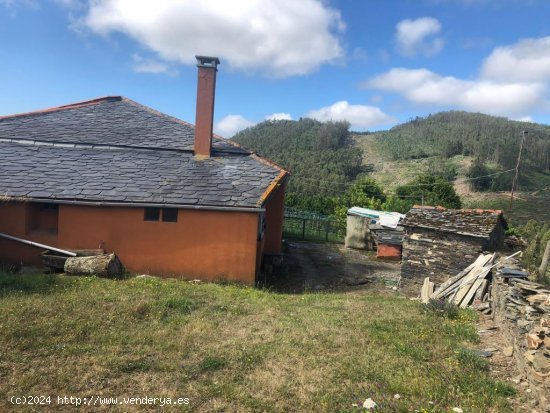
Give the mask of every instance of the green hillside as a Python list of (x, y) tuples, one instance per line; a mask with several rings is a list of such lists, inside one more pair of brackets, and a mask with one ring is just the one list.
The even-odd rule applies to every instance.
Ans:
[[(546, 207), (550, 191), (543, 190), (550, 185), (550, 126), (516, 121), (475, 113), (453, 111), (440, 113), (423, 118), (417, 118), (386, 131), (371, 133), (350, 133), (348, 124), (344, 122), (322, 123), (311, 119), (266, 121), (238, 133), (233, 139), (239, 144), (273, 160), (291, 171), (292, 177), (288, 193), (289, 205), (327, 214), (343, 206), (342, 197), (350, 198), (343, 203), (353, 202), (352, 192), (363, 191), (384, 192), (380, 205), (372, 206), (402, 209), (413, 203), (419, 203), (421, 199), (407, 199), (408, 203), (398, 205), (389, 198), (399, 196), (399, 186), (409, 186), (426, 174), (438, 175), (442, 181), (452, 182), (465, 207), (495, 207), (507, 209), (510, 187), (517, 158), (523, 130), (528, 130), (523, 149), (517, 201), (511, 215), (521, 224), (532, 217), (544, 220), (550, 219), (550, 208)], [(380, 187), (373, 187), (366, 177), (374, 179)], [(486, 179), (478, 177), (492, 175)]]
[[(417, 161), (412, 164), (424, 164), (424, 160), (435, 157), (440, 158), (438, 167), (446, 162), (450, 164), (458, 163), (457, 167), (470, 166), (471, 161), (475, 161), (490, 174), (515, 168), (523, 131), (528, 131), (526, 137), (522, 154), (522, 182), (525, 187), (536, 189), (540, 187), (540, 175), (550, 173), (550, 126), (526, 122), (522, 122), (476, 113), (451, 111), (439, 113), (422, 118), (418, 117), (406, 123), (396, 126), (389, 130), (365, 135), (368, 139), (371, 147), (376, 143), (374, 151), (391, 161)], [(496, 189), (503, 190), (508, 189), (511, 179), (505, 176), (502, 182), (497, 182)], [(367, 147), (358, 140), (359, 146), (368, 151)]]
[(266, 121), (238, 133), (232, 138), (239, 144), (251, 150), (276, 162), (292, 172), (293, 177), (288, 192), (313, 195), (330, 196), (346, 188), (346, 184), (352, 182), (364, 169), (361, 149), (354, 144), (349, 133), (349, 124), (345, 122), (331, 122), (323, 123), (310, 119), (301, 119), (297, 121), (282, 120), (276, 121)]

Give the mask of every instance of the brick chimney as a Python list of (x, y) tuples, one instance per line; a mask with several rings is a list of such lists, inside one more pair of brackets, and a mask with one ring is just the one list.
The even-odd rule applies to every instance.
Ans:
[(207, 158), (211, 156), (213, 128), (215, 93), (215, 89), (217, 66), (220, 62), (218, 57), (196, 56), (198, 69), (197, 101), (196, 106), (195, 138), (194, 145), (194, 153), (197, 158)]

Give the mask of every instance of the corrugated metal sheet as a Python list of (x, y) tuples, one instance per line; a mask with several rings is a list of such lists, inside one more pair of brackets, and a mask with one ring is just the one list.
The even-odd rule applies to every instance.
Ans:
[(378, 223), (385, 227), (396, 228), (401, 220), (405, 218), (405, 215), (395, 212), (379, 211), (371, 209), (358, 207), (353, 207), (348, 210), (348, 215), (354, 215), (366, 217), (371, 218), (373, 224)]

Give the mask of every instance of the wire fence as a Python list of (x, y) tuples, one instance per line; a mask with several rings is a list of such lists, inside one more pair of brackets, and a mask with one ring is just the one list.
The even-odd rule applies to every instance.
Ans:
[(298, 216), (294, 214), (285, 214), (285, 219), (283, 229), (283, 235), (288, 238), (315, 241), (321, 241), (337, 243), (343, 243), (346, 232), (346, 225), (342, 222), (321, 216)]

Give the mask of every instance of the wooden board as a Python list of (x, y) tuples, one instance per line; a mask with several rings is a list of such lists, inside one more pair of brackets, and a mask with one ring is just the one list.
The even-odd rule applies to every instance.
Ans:
[(445, 290), (439, 292), (436, 298), (441, 298), (448, 295), (456, 290), (461, 288), (469, 283), (474, 281), (485, 266), (494, 256), (492, 253), (487, 255), (481, 255), (476, 261), (474, 266), (465, 276), (460, 279), (456, 280), (453, 284), (449, 285)]

